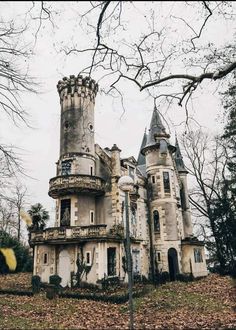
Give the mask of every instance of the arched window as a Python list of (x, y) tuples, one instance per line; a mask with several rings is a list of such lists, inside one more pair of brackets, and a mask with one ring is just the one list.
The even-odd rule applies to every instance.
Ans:
[(154, 230), (156, 232), (160, 232), (160, 224), (159, 217), (159, 213), (156, 209), (155, 211), (154, 209), (153, 214)]

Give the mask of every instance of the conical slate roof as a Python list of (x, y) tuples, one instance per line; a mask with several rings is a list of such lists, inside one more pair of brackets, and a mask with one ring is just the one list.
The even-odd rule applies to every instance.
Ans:
[(183, 172), (188, 173), (188, 172), (185, 167), (182, 155), (180, 149), (177, 137), (176, 135), (175, 148), (176, 146), (175, 159), (176, 165), (178, 172)]
[(154, 108), (151, 121), (150, 126), (149, 132), (147, 138), (147, 142), (145, 146), (146, 147), (156, 145), (156, 138), (160, 138), (165, 137), (163, 138), (168, 138), (170, 137), (168, 133), (167, 135), (164, 125), (162, 123), (160, 115), (155, 106)]
[(140, 149), (137, 162), (139, 164), (137, 165), (142, 165), (146, 164), (146, 160), (144, 155), (141, 152), (142, 149), (146, 146), (147, 142), (147, 139), (146, 128), (143, 136), (143, 138)]

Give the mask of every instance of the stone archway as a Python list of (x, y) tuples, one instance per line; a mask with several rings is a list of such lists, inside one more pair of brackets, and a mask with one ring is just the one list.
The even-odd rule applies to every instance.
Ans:
[(178, 262), (178, 258), (176, 249), (172, 248), (171, 247), (168, 251), (168, 262), (170, 278), (171, 281), (175, 281), (176, 280), (176, 276), (179, 272)]
[(71, 279), (70, 264), (70, 256), (67, 250), (63, 250), (59, 253), (58, 268), (58, 275), (62, 278), (61, 285), (63, 287), (70, 286)]

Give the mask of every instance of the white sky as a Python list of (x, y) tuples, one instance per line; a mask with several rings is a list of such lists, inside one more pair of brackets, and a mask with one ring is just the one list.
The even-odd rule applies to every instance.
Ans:
[[(22, 125), (17, 128), (7, 118), (3, 117), (0, 123), (0, 138), (5, 144), (9, 143), (20, 148), (27, 174), (35, 179), (23, 178), (28, 190), (30, 205), (39, 202), (49, 211), (53, 221), (54, 200), (48, 196), (48, 183), (50, 178), (55, 176), (56, 170), (55, 163), (58, 159), (59, 153), (60, 106), (55, 84), (63, 77), (72, 74), (77, 74), (83, 65), (84, 58), (63, 56), (55, 52), (54, 44), (57, 40), (68, 41), (79, 35), (79, 39), (82, 44), (91, 36), (85, 36), (74, 27), (70, 21), (75, 14), (73, 10), (68, 12), (70, 2), (61, 2), (60, 4), (64, 9), (63, 14), (56, 16), (58, 29), (46, 28), (40, 31), (36, 45), (34, 58), (30, 65), (30, 69), (33, 74), (41, 82), (41, 93), (36, 95), (24, 95), (23, 100), (25, 106), (30, 115), (30, 123), (34, 128), (28, 128)], [(95, 112), (95, 142), (104, 147), (111, 147), (115, 142), (122, 151), (121, 157), (132, 156), (137, 158), (145, 127), (149, 126), (153, 109), (153, 100), (147, 97), (147, 93), (140, 93), (132, 84), (128, 83), (124, 86), (126, 90), (125, 99), (126, 112), (122, 115), (123, 111), (120, 104), (109, 97), (98, 95), (96, 99)], [(194, 101), (192, 113), (197, 121), (209, 131), (214, 132), (220, 129), (221, 125), (216, 119), (221, 108), (220, 99), (215, 91), (217, 84), (209, 81), (203, 84)], [(176, 105), (166, 113), (166, 109), (160, 109), (165, 116), (172, 134), (171, 140), (174, 141), (175, 131), (181, 135), (185, 126), (181, 123), (186, 119), (184, 110)], [(235, 28), (235, 23), (228, 22), (224, 25), (209, 24), (211, 38), (219, 42), (226, 41), (226, 36), (232, 36), (232, 32)], [(14, 12), (23, 11), (26, 6), (25, 2), (4, 2), (0, 5), (4, 7), (4, 14), (12, 16)], [(78, 7), (86, 4), (77, 2)], [(144, 7), (145, 2), (141, 2)]]

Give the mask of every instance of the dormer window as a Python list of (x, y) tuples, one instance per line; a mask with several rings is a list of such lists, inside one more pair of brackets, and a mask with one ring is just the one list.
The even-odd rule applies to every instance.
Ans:
[(133, 168), (129, 166), (129, 175), (133, 180), (134, 178), (134, 168)]
[(166, 140), (162, 139), (161, 141), (160, 139), (160, 154), (162, 155), (166, 155), (167, 153), (168, 146)]
[(70, 175), (71, 173), (72, 161), (68, 160), (64, 161), (62, 161), (61, 168), (61, 175)]

